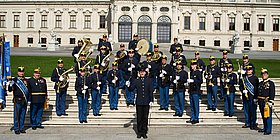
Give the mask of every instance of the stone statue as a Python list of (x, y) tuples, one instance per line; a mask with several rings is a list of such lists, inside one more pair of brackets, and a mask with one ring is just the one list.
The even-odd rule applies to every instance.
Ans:
[(233, 46), (235, 47), (239, 45), (239, 42), (240, 36), (238, 32), (236, 32), (233, 36)]
[(52, 30), (50, 34), (51, 36), (51, 42), (56, 42), (56, 33)]

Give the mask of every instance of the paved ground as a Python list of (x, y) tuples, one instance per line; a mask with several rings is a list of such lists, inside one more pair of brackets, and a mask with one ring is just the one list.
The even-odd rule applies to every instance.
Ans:
[[(107, 128), (85, 127), (79, 126), (70, 128), (62, 127), (46, 127), (45, 129), (35, 130), (28, 129), (26, 134), (16, 135), (10, 131), (10, 127), (0, 127), (0, 140), (20, 139), (21, 140), (36, 140), (40, 139), (49, 140), (89, 140), (93, 139), (104, 140), (130, 140), (137, 139), (134, 131), (132, 127), (126, 128)], [(273, 131), (273, 135), (265, 136), (261, 133), (252, 130), (233, 127), (197, 127), (175, 128), (150, 128), (148, 136), (150, 140), (179, 140), (183, 139), (192, 140), (225, 140), (240, 140), (244, 139), (249, 140), (279, 140), (280, 136), (280, 126), (274, 126)]]
[[(62, 48), (56, 51), (47, 51), (47, 49), (45, 48), (30, 48), (24, 47), (26, 48), (21, 47), (23, 48), (11, 48), (11, 55), (26, 56), (67, 56), (71, 57), (71, 54), (73, 47), (60, 47)], [(276, 59), (280, 60), (280, 52), (275, 52), (255, 51), (251, 51), (249, 52), (245, 52), (250, 55), (248, 56), (252, 59)], [(209, 58), (210, 55), (212, 55), (216, 57), (222, 57), (222, 53), (216, 50), (213, 51), (207, 50), (203, 51), (201, 51), (201, 57), (204, 58)], [(194, 57), (194, 52), (192, 47), (190, 50), (187, 47), (184, 52), (184, 53), (188, 60), (189, 59)], [(168, 45), (160, 50), (164, 52), (164, 53), (168, 55), (169, 59), (170, 57)], [(242, 54), (229, 54), (229, 57), (232, 58), (242, 58)], [(96, 56), (97, 52), (95, 51), (92, 56)]]

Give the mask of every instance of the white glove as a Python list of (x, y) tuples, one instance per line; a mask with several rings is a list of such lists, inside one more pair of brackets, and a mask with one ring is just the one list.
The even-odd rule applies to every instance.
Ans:
[(59, 81), (63, 81), (64, 79), (61, 75), (59, 78)]
[(225, 71), (224, 68), (221, 68), (221, 71)]
[(88, 86), (84, 86), (84, 89), (88, 89)]
[(164, 77), (164, 74), (162, 73), (158, 76), (163, 77)]
[(98, 85), (97, 90), (100, 90), (100, 87)]
[(131, 64), (131, 68), (135, 68), (135, 65), (133, 64)]
[(128, 71), (132, 71), (132, 67), (130, 67), (129, 66)]
[(194, 81), (194, 79), (187, 79), (188, 84), (189, 83), (193, 83)]
[(13, 86), (14, 84), (14, 80), (10, 80), (12, 81), (9, 81), (9, 86)]
[(101, 85), (101, 82), (97, 82), (97, 85)]
[(164, 74), (166, 74), (168, 73), (164, 70), (162, 70), (163, 75)]
[(103, 66), (107, 65), (103, 62), (101, 64), (101, 66), (105, 67)]
[(80, 56), (78, 54), (74, 54), (74, 57), (77, 58)]
[(222, 82), (224, 82), (224, 79), (221, 79)]
[(89, 49), (89, 52), (92, 53), (93, 51), (93, 49)]
[(226, 82), (229, 83), (230, 81), (230, 79), (226, 79)]
[(176, 63), (173, 63), (173, 66), (176, 66)]
[(173, 83), (176, 84), (177, 84), (177, 80), (173, 80)]
[(118, 77), (115, 77), (116, 82), (118, 79)]
[(248, 93), (248, 90), (243, 90), (243, 93), (246, 94)]
[(162, 57), (162, 55), (163, 54), (159, 53), (159, 57)]
[(205, 75), (205, 79), (208, 79), (208, 75)]
[(257, 106), (258, 100), (258, 99), (254, 99), (254, 102)]
[(245, 74), (247, 72), (245, 70), (241, 70), (241, 74)]
[(112, 80), (112, 83), (115, 84), (116, 82), (116, 80)]
[(146, 68), (145, 71), (148, 72), (149, 72), (149, 68)]
[(135, 48), (136, 51), (140, 50), (138, 49), (140, 48)]
[(82, 93), (85, 94), (86, 92), (86, 90), (82, 90)]
[(210, 74), (209, 79), (212, 79), (212, 75), (211, 76)]
[(70, 81), (70, 79), (68, 79), (67, 82), (68, 84)]
[(268, 102), (269, 107), (272, 107), (274, 105), (270, 102)]
[(204, 70), (200, 69), (198, 70), (201, 72)]
[(130, 81), (126, 81), (126, 86), (129, 87), (130, 85)]
[(151, 102), (150, 101), (149, 106), (152, 106), (153, 104), (153, 102)]
[(180, 76), (176, 76), (176, 80), (179, 80), (180, 78)]
[(110, 61), (110, 58), (105, 59), (108, 61)]
[(31, 104), (31, 102), (29, 100), (27, 104), (29, 107)]
[(227, 71), (227, 68), (224, 68), (224, 71)]
[(127, 51), (124, 51), (124, 54), (127, 55)]
[(150, 69), (151, 67), (152, 66), (148, 64), (148, 68)]

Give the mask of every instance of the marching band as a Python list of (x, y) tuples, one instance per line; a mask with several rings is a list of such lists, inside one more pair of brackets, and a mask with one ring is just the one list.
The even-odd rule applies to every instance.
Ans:
[[(234, 69), (232, 60), (227, 57), (228, 51), (223, 51), (223, 58), (216, 63), (216, 58), (211, 55), (209, 59), (210, 63), (206, 66), (201, 58), (199, 51), (195, 52), (195, 58), (191, 60), (190, 68), (186, 68), (187, 64), (186, 57), (182, 54), (183, 48), (176, 37), (170, 48), (171, 57), (169, 65), (167, 56), (160, 51), (158, 44), (154, 44), (152, 50), (145, 52), (146, 60), (141, 62), (141, 56), (138, 52), (148, 46), (137, 46), (139, 39), (137, 34), (133, 34), (133, 40), (129, 42), (127, 51), (124, 44), (120, 44), (120, 48), (116, 55), (111, 69), (109, 69), (110, 57), (112, 54), (112, 48), (110, 42), (108, 42), (107, 35), (103, 36), (98, 45), (98, 51), (100, 51), (96, 57), (93, 71), (91, 67), (92, 60), (87, 60), (93, 51), (89, 49), (91, 44), (82, 40), (78, 40), (78, 46), (74, 48), (72, 54), (76, 66), (66, 71), (62, 58), (58, 60), (57, 66), (53, 71), (51, 79), (55, 84), (54, 87), (56, 94), (56, 112), (57, 116), (67, 115), (65, 111), (65, 106), (67, 90), (69, 83), (68, 72), (75, 70), (76, 75), (75, 88), (78, 100), (79, 120), (80, 123), (87, 123), (87, 109), (88, 99), (91, 94), (92, 99), (91, 102), (94, 116), (101, 116), (100, 110), (102, 105), (101, 101), (102, 95), (106, 93), (108, 84), (110, 110), (118, 110), (118, 98), (119, 89), (124, 89), (126, 102), (127, 106), (136, 104), (137, 120), (137, 127), (138, 131), (137, 138), (147, 138), (147, 130), (149, 109), (153, 105), (155, 92), (159, 90), (160, 100), (160, 110), (168, 111), (170, 106), (169, 97), (169, 89), (173, 88), (173, 94), (175, 110), (174, 116), (182, 117), (185, 110), (185, 94), (189, 93), (191, 115), (190, 119), (187, 123), (195, 124), (199, 123), (199, 106), (202, 92), (201, 85), (203, 82), (203, 76), (206, 80), (207, 94), (207, 110), (216, 111), (218, 99), (218, 91), (220, 91), (220, 98), (224, 104), (224, 116), (232, 117), (234, 114), (234, 102), (236, 91), (236, 85), (239, 84), (239, 90), (241, 91), (245, 118), (245, 125), (241, 128), (248, 128), (262, 132), (266, 135), (271, 134), (272, 128), (272, 110), (274, 102), (275, 90), (274, 83), (269, 79), (268, 70), (264, 68), (261, 73), (263, 79), (259, 84), (259, 80), (255, 73), (255, 68), (253, 64), (249, 62), (249, 55), (243, 54), (243, 63), (238, 65), (238, 73), (233, 72)], [(31, 121), (32, 129), (43, 128), (41, 121), (45, 102), (47, 101), (47, 89), (46, 80), (40, 76), (40, 68), (35, 68), (33, 77), (29, 79), (24, 78), (24, 67), (18, 67), (18, 77), (14, 78), (10, 83), (9, 91), (13, 91), (14, 99), (14, 130), (15, 134), (26, 133), (23, 129), (27, 105), (31, 103)], [(258, 129), (256, 122), (256, 114), (258, 104), (263, 119), (264, 129)]]

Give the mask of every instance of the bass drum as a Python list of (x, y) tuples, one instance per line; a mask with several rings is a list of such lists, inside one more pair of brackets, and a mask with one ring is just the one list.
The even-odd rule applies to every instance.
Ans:
[(153, 45), (151, 41), (150, 40), (142, 39), (140, 40), (139, 40), (136, 47), (139, 49), (138, 52), (139, 54), (143, 56), (144, 55), (149, 51), (153, 51)]

